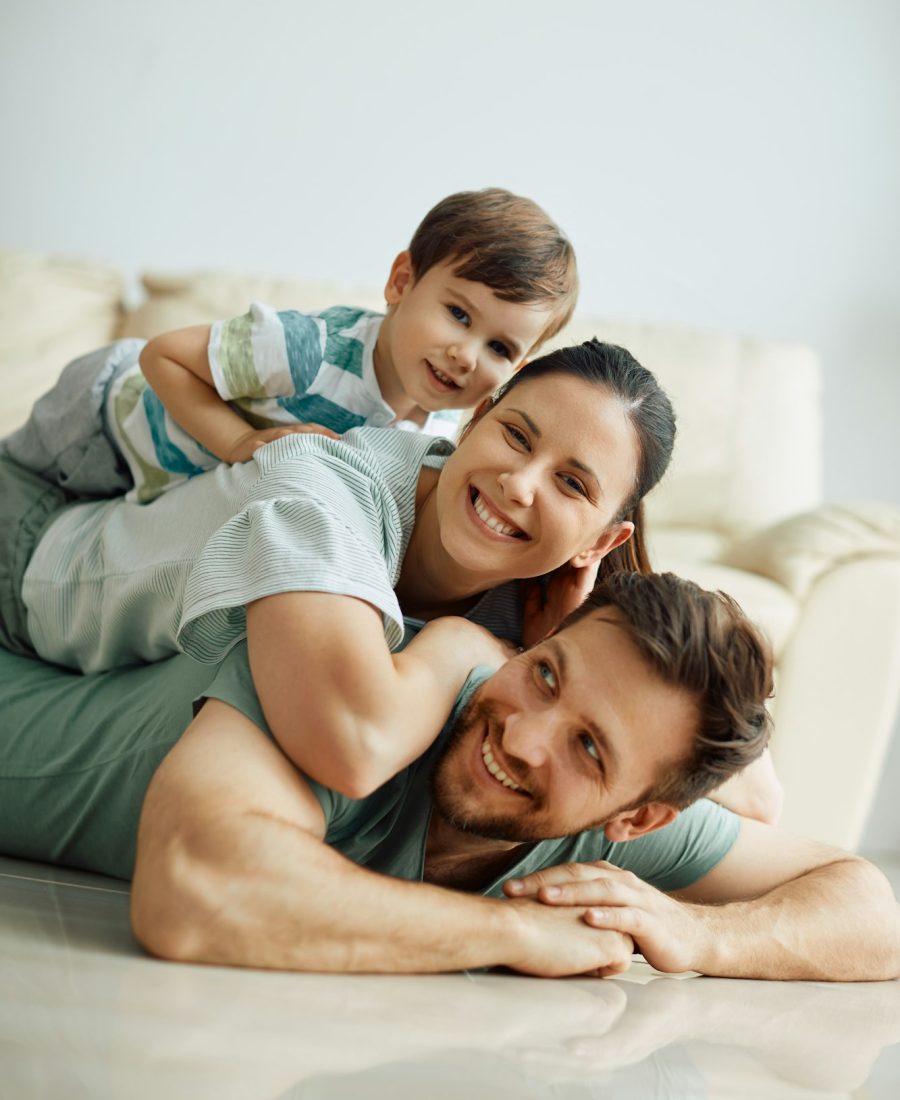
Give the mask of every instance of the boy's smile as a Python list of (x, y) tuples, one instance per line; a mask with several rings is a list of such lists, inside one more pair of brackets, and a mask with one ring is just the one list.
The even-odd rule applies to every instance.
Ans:
[(552, 317), (552, 310), (538, 303), (519, 303), (500, 300), (488, 286), (452, 274), (460, 258), (433, 266), (418, 280), (413, 275), (408, 253), (399, 254), (384, 292), (389, 308), (375, 348), (375, 370), (382, 393), (400, 418), (416, 419), (416, 413), (447, 408), (472, 408), (501, 385), (540, 340)]

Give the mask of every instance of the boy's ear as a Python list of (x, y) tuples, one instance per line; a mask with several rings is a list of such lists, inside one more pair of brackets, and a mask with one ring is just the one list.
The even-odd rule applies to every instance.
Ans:
[(626, 810), (612, 818), (604, 827), (605, 836), (613, 843), (625, 842), (660, 829), (674, 821), (680, 811), (662, 802), (650, 802), (631, 810)]
[(592, 564), (597, 561), (628, 540), (634, 532), (634, 524), (630, 521), (622, 521), (611, 525), (601, 534), (593, 545), (575, 555), (570, 561), (572, 565), (581, 568)]
[(399, 253), (393, 262), (384, 291), (385, 299), (388, 305), (395, 305), (413, 284), (414, 280), (412, 264), (409, 250)]

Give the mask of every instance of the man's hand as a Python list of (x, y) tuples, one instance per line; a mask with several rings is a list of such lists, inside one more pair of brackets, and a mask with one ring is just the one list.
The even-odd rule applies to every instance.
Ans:
[(679, 901), (648, 885), (631, 872), (622, 870), (604, 861), (592, 863), (570, 863), (540, 871), (519, 880), (510, 880), (503, 886), (508, 897), (534, 899), (547, 906), (575, 908), (585, 923), (594, 928), (618, 932), (633, 938), (636, 948), (654, 968), (664, 972), (675, 973), (696, 968), (697, 960), (702, 957), (706, 931), (703, 918), (703, 907)]
[(256, 450), (268, 443), (291, 434), (320, 434), (335, 439), (341, 438), (337, 433), (317, 423), (306, 423), (258, 430), (250, 429), (237, 438), (223, 459), (228, 465), (248, 461), (253, 458)]
[(577, 975), (600, 977), (610, 977), (622, 973), (630, 967), (635, 947), (630, 935), (622, 932), (587, 927), (583, 908), (560, 907), (550, 908), (529, 897), (512, 903), (519, 918), (518, 934), (513, 937), (514, 948), (507, 965), (520, 972), (541, 977), (561, 977)]
[(523, 644), (527, 648), (538, 643), (554, 631), (567, 616), (583, 603), (595, 586), (600, 560), (582, 568), (566, 564), (545, 576), (521, 581), (521, 594), (523, 610)]

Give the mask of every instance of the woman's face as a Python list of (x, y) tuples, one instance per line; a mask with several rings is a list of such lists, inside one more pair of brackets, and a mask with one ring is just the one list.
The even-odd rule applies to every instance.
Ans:
[(585, 566), (629, 537), (630, 525), (612, 522), (634, 486), (638, 460), (637, 437), (620, 401), (605, 388), (560, 372), (518, 385), (474, 424), (444, 468), (438, 482), (437, 504), (443, 548), (458, 565), (494, 581), (539, 576), (569, 561)]

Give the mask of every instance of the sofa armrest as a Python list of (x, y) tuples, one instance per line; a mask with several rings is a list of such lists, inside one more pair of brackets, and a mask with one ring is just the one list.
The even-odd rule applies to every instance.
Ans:
[(859, 503), (848, 505), (823, 505), (811, 511), (796, 515), (752, 535), (735, 541), (720, 555), (722, 564), (760, 574), (780, 583), (798, 599), (806, 599), (815, 583), (832, 569), (851, 562), (874, 557), (900, 557), (900, 509), (884, 503)]

